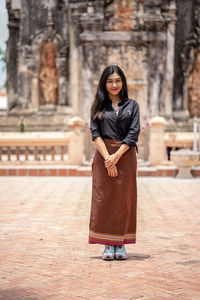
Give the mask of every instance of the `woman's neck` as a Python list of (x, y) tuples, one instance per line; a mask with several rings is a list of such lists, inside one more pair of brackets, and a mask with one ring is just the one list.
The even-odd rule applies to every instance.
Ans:
[(113, 103), (118, 103), (120, 101), (119, 94), (117, 95), (113, 95), (109, 94), (109, 98), (112, 102)]

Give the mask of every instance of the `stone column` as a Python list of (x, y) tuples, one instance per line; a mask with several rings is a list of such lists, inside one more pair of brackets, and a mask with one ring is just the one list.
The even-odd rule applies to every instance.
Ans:
[(166, 146), (165, 148), (164, 133), (165, 119), (159, 116), (156, 116), (150, 120), (150, 133), (149, 152), (149, 161), (151, 165), (158, 165), (160, 164), (167, 159)]
[(174, 42), (175, 26), (175, 22), (173, 21), (171, 21), (168, 26), (167, 33), (167, 46), (166, 65), (166, 85), (164, 101), (165, 105), (165, 114), (167, 117), (171, 117), (172, 115), (172, 109), (173, 89), (174, 69)]
[(67, 82), (66, 77), (67, 79), (66, 64), (67, 64), (66, 57), (66, 49), (63, 49), (60, 54), (60, 56), (61, 57), (57, 58), (58, 76), (58, 105), (64, 106), (65, 104), (66, 106), (67, 88)]
[(160, 75), (158, 71), (157, 73), (153, 79), (153, 80), (150, 85), (149, 92), (149, 97), (151, 105), (150, 110), (150, 115), (153, 116), (157, 115), (159, 112), (159, 99), (160, 81)]
[(162, 92), (162, 100), (164, 108), (164, 115), (169, 118), (173, 117), (172, 116), (173, 93), (174, 69), (174, 54), (175, 36), (176, 12), (176, 5), (174, 0), (171, 0), (168, 9), (168, 14), (165, 16), (168, 22), (167, 30), (166, 35), (166, 59), (164, 75), (164, 82)]
[(160, 110), (160, 102), (162, 98), (160, 93), (161, 89), (161, 74), (164, 74), (163, 59), (164, 54), (163, 47), (163, 41), (158, 41), (155, 40), (153, 44), (149, 47), (148, 54), (148, 69), (149, 67), (148, 76), (149, 80), (148, 81), (148, 93), (149, 109), (149, 113), (148, 113), (150, 117), (154, 117), (160, 113), (159, 108)]
[[(90, 111), (91, 103), (93, 99), (94, 95), (92, 94), (93, 90), (93, 87), (94, 73), (92, 73), (93, 67), (94, 66), (93, 62), (95, 47), (91, 45), (86, 45), (88, 46), (84, 46), (83, 45), (84, 49), (85, 56), (82, 57), (83, 64), (82, 73), (82, 99), (84, 102), (83, 109), (82, 107), (82, 112), (84, 119), (89, 121)], [(87, 52), (87, 56), (86, 58), (86, 54)]]
[(37, 77), (33, 77), (32, 79), (31, 92), (31, 102), (32, 106), (34, 109), (38, 109), (39, 105), (39, 96), (38, 83), (38, 79)]
[[(19, 107), (25, 109), (30, 108), (31, 104), (31, 95), (32, 81), (32, 77), (27, 67), (23, 61), (23, 60), (20, 56), (18, 67), (18, 91), (19, 103)], [(22, 54), (21, 56), (23, 57)]]
[(7, 78), (6, 85), (7, 91), (8, 111), (14, 107), (15, 106), (17, 106), (18, 97), (17, 96), (17, 76), (18, 54), (19, 26), (19, 21), (20, 15), (18, 11), (13, 11), (9, 6), (9, 4), (7, 4), (8, 12), (9, 10), (10, 19), (8, 23), (9, 35), (9, 39), (8, 37), (6, 56), (7, 54)]
[(79, 45), (78, 41), (79, 37), (79, 30), (78, 25), (79, 27), (78, 19), (79, 21), (79, 15), (73, 13), (69, 8), (69, 16), (70, 20), (69, 35), (70, 46), (69, 69), (69, 104), (72, 105), (73, 111), (74, 114), (78, 114), (80, 111), (80, 95), (79, 93), (81, 85), (80, 80), (80, 69), (81, 69), (79, 65), (80, 64), (79, 55)]
[(71, 130), (70, 134), (69, 132), (69, 137), (68, 156), (68, 162), (71, 164), (79, 165), (83, 164), (84, 158), (84, 149), (83, 134), (81, 131), (82, 125), (83, 127), (84, 121), (79, 117), (74, 117), (69, 120), (68, 125), (70, 126)]

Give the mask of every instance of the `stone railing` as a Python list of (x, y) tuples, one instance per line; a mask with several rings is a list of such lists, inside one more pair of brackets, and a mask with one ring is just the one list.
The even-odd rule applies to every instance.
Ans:
[(152, 118), (150, 122), (150, 130), (149, 157), (149, 161), (151, 165), (154, 165), (165, 164), (167, 160), (167, 147), (170, 147), (173, 151), (177, 148), (186, 149), (193, 149), (194, 142), (195, 138), (195, 134), (192, 132), (165, 132), (164, 129), (166, 123), (164, 119), (165, 118), (159, 117), (161, 116), (157, 116), (153, 118)]
[(68, 132), (22, 132), (24, 133), (16, 132), (17, 133), (5, 132), (0, 134), (0, 164), (8, 164), (12, 163), (21, 164), (42, 164), (60, 164), (58, 163), (67, 164), (80, 165), (83, 163), (84, 159), (83, 133), (81, 131), (83, 124), (83, 120), (78, 117), (74, 117), (70, 119), (68, 124), (71, 130)]
[(193, 145), (193, 142), (194, 136), (193, 132), (165, 132), (164, 135), (164, 139), (165, 147), (171, 147), (173, 151), (174, 150), (177, 148), (188, 148), (192, 149)]

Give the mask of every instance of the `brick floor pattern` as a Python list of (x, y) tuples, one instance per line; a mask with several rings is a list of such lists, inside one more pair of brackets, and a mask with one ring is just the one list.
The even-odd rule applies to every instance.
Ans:
[(190, 300), (200, 300), (200, 179), (148, 178), (138, 177), (138, 218), (137, 243), (126, 247), (129, 257), (127, 261), (101, 261), (101, 255), (104, 247), (100, 245), (88, 245), (88, 227), (90, 207), (91, 187), (91, 177), (0, 177), (0, 300), (133, 300), (163, 300), (167, 299)]

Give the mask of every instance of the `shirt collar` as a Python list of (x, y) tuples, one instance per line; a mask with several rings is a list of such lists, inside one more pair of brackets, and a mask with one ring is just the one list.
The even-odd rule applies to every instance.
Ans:
[(128, 99), (127, 99), (120, 101), (118, 104), (118, 106), (123, 106), (126, 102), (127, 104)]
[[(120, 101), (118, 104), (119, 107), (124, 105), (128, 100), (129, 99), (125, 99), (125, 100)], [(109, 106), (112, 106), (112, 102), (110, 98), (108, 98), (108, 102)]]

